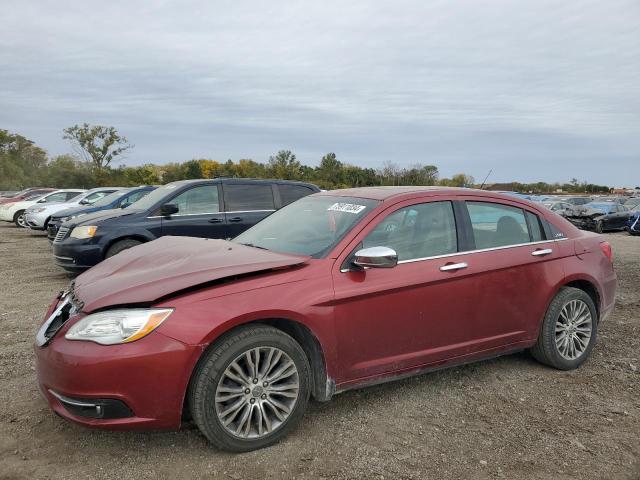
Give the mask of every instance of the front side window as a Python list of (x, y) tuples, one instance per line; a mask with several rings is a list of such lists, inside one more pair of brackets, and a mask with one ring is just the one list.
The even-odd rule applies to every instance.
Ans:
[(272, 188), (270, 184), (226, 184), (223, 186), (226, 209), (227, 212), (238, 211), (269, 210), (275, 209)]
[(66, 201), (67, 197), (67, 192), (58, 192), (47, 196), (42, 200), (45, 202), (62, 202)]
[(457, 239), (455, 219), (452, 204), (448, 201), (442, 202), (432, 202), (405, 207), (390, 214), (378, 224), (375, 229), (371, 231), (363, 241), (363, 247), (385, 246), (391, 248), (397, 252), (399, 261), (410, 260), (449, 254), (457, 252)]
[(307, 196), (275, 212), (234, 239), (234, 242), (280, 252), (307, 255), (317, 258), (323, 257), (367, 214), (378, 205), (379, 201), (354, 197), (322, 196)]
[(212, 184), (194, 187), (178, 195), (167, 203), (176, 205), (179, 209), (177, 215), (189, 215), (215, 213), (219, 212), (218, 188), (216, 184)]
[(102, 191), (98, 192), (95, 192), (88, 195), (82, 200), (88, 204), (92, 204), (98, 201), (98, 200), (113, 192)]
[(472, 226), (476, 249), (492, 248), (511, 245), (516, 245), (530, 242), (530, 237), (523, 209), (500, 204), (484, 202), (466, 202)]

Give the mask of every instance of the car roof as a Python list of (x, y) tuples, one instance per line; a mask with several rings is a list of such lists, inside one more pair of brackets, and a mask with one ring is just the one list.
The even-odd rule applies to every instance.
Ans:
[[(406, 197), (412, 197), (421, 194), (428, 196), (453, 195), (475, 195), (503, 199), (513, 201), (515, 197), (511, 195), (497, 192), (484, 190), (456, 187), (422, 186), (381, 186), (377, 187), (365, 187), (323, 191), (314, 195), (331, 196), (356, 197), (382, 201), (395, 200), (400, 200)], [(527, 201), (526, 199), (518, 198), (516, 199)]]
[(263, 183), (274, 184), (272, 183), (281, 184), (294, 184), (307, 186), (311, 186), (317, 189), (317, 186), (311, 183), (294, 180), (272, 179), (241, 178), (238, 177), (214, 177), (216, 178), (204, 179), (196, 179), (180, 180), (168, 183), (174, 185), (183, 185), (203, 183)]

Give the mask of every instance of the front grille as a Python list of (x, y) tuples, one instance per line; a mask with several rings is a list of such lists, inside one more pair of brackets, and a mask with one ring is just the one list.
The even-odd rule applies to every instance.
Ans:
[(58, 243), (63, 241), (67, 236), (67, 233), (68, 235), (70, 229), (67, 227), (61, 226), (58, 230), (54, 239), (54, 243)]
[(52, 224), (51, 220), (47, 228), (48, 233), (48, 237), (52, 238), (56, 238), (55, 237), (57, 233), (57, 226), (56, 224)]

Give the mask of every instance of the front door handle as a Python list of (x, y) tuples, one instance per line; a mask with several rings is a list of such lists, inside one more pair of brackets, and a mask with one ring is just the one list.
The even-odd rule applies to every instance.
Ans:
[(242, 221), (242, 218), (240, 217), (233, 217), (227, 220), (230, 222), (232, 222), (236, 223)]
[(440, 267), (440, 271), (454, 271), (466, 268), (468, 267), (468, 264), (464, 262), (460, 262), (462, 263), (452, 263), (446, 264)]
[(222, 219), (218, 218), (212, 218), (207, 221), (210, 223), (222, 223), (223, 221)]
[(539, 249), (532, 252), (531, 255), (536, 256), (543, 256), (551, 254), (553, 251), (552, 249), (548, 248), (546, 249)]

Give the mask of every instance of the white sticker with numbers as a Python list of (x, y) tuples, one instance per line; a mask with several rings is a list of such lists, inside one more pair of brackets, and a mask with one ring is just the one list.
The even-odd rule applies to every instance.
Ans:
[(348, 213), (357, 214), (364, 210), (367, 206), (347, 203), (335, 203), (328, 208), (328, 211), (336, 211)]

